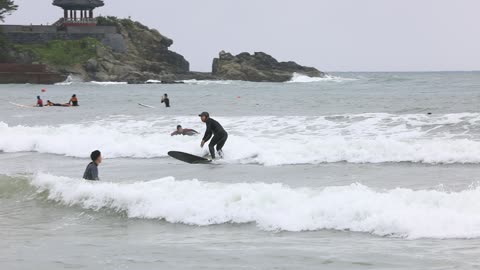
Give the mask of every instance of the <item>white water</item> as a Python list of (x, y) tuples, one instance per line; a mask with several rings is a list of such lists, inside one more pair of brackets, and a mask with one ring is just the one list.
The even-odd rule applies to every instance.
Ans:
[(451, 192), (431, 190), (416, 190), (406, 189), (376, 190), (360, 184), (354, 184), (347, 186), (316, 188), (293, 188), (280, 184), (248, 183), (226, 184), (203, 182), (195, 180), (177, 181), (171, 177), (158, 180), (125, 184), (94, 182), (89, 182), (46, 174), (37, 174), (31, 182), (38, 192), (48, 192), (48, 199), (69, 206), (76, 206), (97, 211), (106, 210), (125, 213), (131, 218), (161, 219), (173, 223), (181, 223), (200, 226), (229, 223), (255, 223), (261, 230), (308, 231), (325, 229), (344, 230), (369, 233), (377, 235), (413, 238), (472, 238), (480, 236), (480, 187), (458, 192)]
[(337, 76), (328, 75), (328, 74), (324, 77), (312, 77), (297, 73), (294, 73), (292, 79), (288, 82), (286, 83), (304, 83), (325, 82), (342, 82), (355, 80), (357, 79), (339, 77)]
[[(310, 117), (233, 117), (217, 118), (231, 135), (225, 149), (227, 163), (256, 163), (266, 165), (313, 164), (344, 161), (356, 163), (405, 162), (440, 163), (480, 163), (480, 114), (466, 113), (428, 116), (421, 114), (409, 115), (369, 114)], [(107, 158), (127, 157), (142, 158), (167, 157), (167, 151), (176, 150), (201, 155), (207, 150), (198, 147), (202, 136), (193, 137), (169, 136), (177, 124), (203, 132), (203, 126), (196, 117), (161, 117), (139, 120), (129, 117), (113, 117), (107, 119), (81, 123), (52, 126), (10, 126), (0, 121), (0, 151), (9, 152), (35, 152), (56, 154), (77, 157), (87, 157), (92, 150), (100, 149)]]

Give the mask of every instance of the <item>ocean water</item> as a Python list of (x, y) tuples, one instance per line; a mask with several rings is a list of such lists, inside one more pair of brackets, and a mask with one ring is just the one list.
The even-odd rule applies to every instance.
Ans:
[[(233, 81), (190, 81), (177, 85), (130, 85), (114, 83), (64, 83), (52, 86), (32, 85), (0, 85), (0, 269), (376, 269), (480, 269), (480, 72), (453, 72), (448, 73), (338, 73), (323, 79), (314, 79), (297, 75), (289, 83), (253, 83)], [(230, 136), (224, 150), (226, 158), (211, 165), (188, 165), (169, 158), (166, 152), (176, 150), (202, 155), (207, 151), (199, 147), (201, 137), (173, 137), (169, 136), (177, 124), (203, 132), (205, 128), (196, 115), (206, 110), (226, 128)], [(80, 180), (90, 152), (100, 148), (105, 158), (100, 168), (101, 183), (93, 183)], [(21, 107), (12, 104), (34, 105), (36, 95), (59, 103), (67, 102), (72, 94), (77, 94), (81, 106), (77, 108), (43, 108)], [(167, 109), (159, 102), (164, 92), (169, 94), (172, 107)], [(156, 108), (141, 107), (139, 102)]]

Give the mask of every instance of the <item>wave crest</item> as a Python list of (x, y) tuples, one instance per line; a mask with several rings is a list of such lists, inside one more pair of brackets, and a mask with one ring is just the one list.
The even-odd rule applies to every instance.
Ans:
[(69, 206), (76, 206), (97, 211), (104, 209), (125, 213), (131, 218), (157, 219), (169, 222), (200, 226), (230, 223), (240, 224), (255, 223), (260, 229), (270, 231), (290, 231), (294, 232), (330, 229), (370, 233), (381, 236), (390, 236), (412, 238), (471, 238), (480, 237), (480, 189), (476, 188), (457, 192), (449, 192), (430, 190), (413, 190), (400, 188), (388, 190), (376, 190), (360, 184), (353, 184), (348, 186), (317, 188), (293, 188), (280, 184), (250, 183), (226, 184), (204, 182), (196, 180), (178, 181), (171, 177), (158, 180), (125, 184), (96, 182), (90, 182), (45, 174), (37, 174), (31, 183), (39, 193), (48, 192), (48, 199)]

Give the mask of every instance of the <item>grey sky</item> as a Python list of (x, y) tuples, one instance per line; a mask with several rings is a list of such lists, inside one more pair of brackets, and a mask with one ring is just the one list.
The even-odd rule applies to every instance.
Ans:
[[(474, 0), (202, 0), (105, 0), (106, 6), (97, 10), (97, 14), (132, 18), (160, 31), (174, 40), (172, 49), (184, 55), (191, 64), (192, 70), (208, 71), (211, 67), (211, 61), (221, 49), (235, 53), (246, 51), (265, 51), (280, 60), (293, 60), (301, 64), (313, 66), (325, 71), (373, 71), (480, 70), (480, 0)], [(62, 16), (61, 10), (51, 5), (52, 0), (16, 0), (21, 9), (5, 20), (10, 24), (32, 24), (50, 23)]]

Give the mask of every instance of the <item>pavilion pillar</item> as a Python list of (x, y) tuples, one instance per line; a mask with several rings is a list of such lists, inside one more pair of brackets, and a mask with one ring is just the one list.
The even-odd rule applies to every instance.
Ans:
[(89, 10), (89, 18), (92, 19), (93, 19), (93, 9)]
[(74, 12), (74, 19), (76, 22), (77, 18), (77, 10), (72, 11)]
[(68, 11), (70, 12), (70, 14), (69, 18), (72, 19), (73, 17), (73, 11), (72, 10)]
[(64, 12), (64, 19), (68, 19), (68, 10), (65, 9)]

